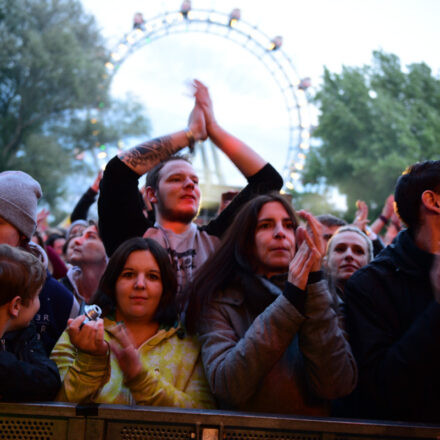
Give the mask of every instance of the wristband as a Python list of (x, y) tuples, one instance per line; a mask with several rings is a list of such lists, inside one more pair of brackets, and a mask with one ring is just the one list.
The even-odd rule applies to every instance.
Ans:
[(390, 220), (383, 215), (381, 214), (379, 217), (385, 225), (388, 225)]
[(185, 132), (188, 142), (189, 143), (188, 146), (191, 154), (195, 153), (194, 152), (195, 138), (193, 133), (191, 129), (188, 128)]
[(402, 229), (401, 226), (401, 224), (397, 221), (392, 221), (392, 223), (398, 232)]

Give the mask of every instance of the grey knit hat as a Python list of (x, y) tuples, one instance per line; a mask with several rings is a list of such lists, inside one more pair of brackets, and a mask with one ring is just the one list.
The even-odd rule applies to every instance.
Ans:
[(0, 216), (16, 228), (30, 240), (36, 228), (37, 208), (38, 199), (42, 196), (42, 191), (39, 183), (29, 175), (21, 171), (5, 171), (0, 174)]

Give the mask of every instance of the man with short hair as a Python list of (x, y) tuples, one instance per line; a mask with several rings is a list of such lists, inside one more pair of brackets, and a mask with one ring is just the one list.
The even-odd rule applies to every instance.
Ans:
[(440, 252), (440, 161), (428, 161), (411, 165), (398, 180), (395, 191), (396, 212), (407, 226), (385, 250), (368, 265), (356, 272), (347, 283), (345, 289), (349, 338), (359, 367), (359, 385), (352, 398), (356, 409), (351, 416), (425, 422), (440, 422), (440, 261), (435, 262)]
[(98, 287), (100, 279), (105, 270), (107, 263), (107, 258), (104, 246), (98, 232), (96, 224), (91, 223), (80, 235), (72, 239), (73, 245), (69, 262), (73, 265), (61, 281), (73, 293), (80, 304), (84, 303), (89, 304), (91, 299)]
[(335, 216), (331, 214), (321, 214), (316, 217), (323, 227), (322, 230), (322, 235), (326, 243), (327, 243), (334, 234), (339, 227), (347, 225), (346, 221)]
[(52, 400), (58, 391), (61, 384), (60, 377), (56, 364), (50, 360), (39, 339), (34, 325), (30, 322), (40, 306), (39, 293), (46, 278), (46, 270), (42, 262), (30, 253), (7, 244), (0, 244), (0, 336), (1, 340), (0, 361), (0, 401), (45, 401)]
[[(183, 286), (192, 278), (192, 274), (207, 258), (215, 249), (220, 238), (232, 221), (234, 216), (242, 205), (256, 194), (281, 189), (282, 179), (275, 169), (244, 143), (228, 133), (217, 123), (214, 117), (211, 100), (207, 89), (203, 84), (194, 80), (196, 104), (190, 116), (188, 130), (184, 130), (147, 142), (127, 151), (122, 152), (108, 163), (101, 182), (98, 204), (99, 216), (99, 227), (108, 256), (124, 241), (134, 236), (154, 237), (168, 252), (176, 270), (179, 286)], [(198, 227), (192, 222), (198, 213), (201, 194), (197, 175), (191, 164), (186, 159), (172, 156), (186, 146), (192, 146), (195, 141), (202, 140), (208, 137), (228, 156), (249, 181), (247, 187), (238, 194), (226, 209), (206, 226)], [(154, 207), (156, 221), (154, 225), (143, 213), (143, 203), (138, 190), (138, 178), (148, 172), (146, 184), (148, 199)]]

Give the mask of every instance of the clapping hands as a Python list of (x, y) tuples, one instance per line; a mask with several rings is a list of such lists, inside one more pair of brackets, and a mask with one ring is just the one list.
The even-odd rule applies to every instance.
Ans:
[(325, 253), (325, 243), (322, 237), (321, 225), (314, 216), (304, 210), (298, 212), (298, 215), (307, 222), (307, 230), (301, 226), (297, 228), (296, 233), (297, 251), (289, 266), (288, 281), (302, 290), (306, 289), (309, 273), (320, 270), (322, 259)]

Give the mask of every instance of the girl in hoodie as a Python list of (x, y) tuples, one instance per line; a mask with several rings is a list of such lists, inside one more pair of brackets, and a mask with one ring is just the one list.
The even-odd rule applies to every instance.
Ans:
[(84, 403), (90, 402), (124, 404), (151, 405), (192, 408), (208, 408), (214, 406), (204, 374), (200, 358), (200, 348), (195, 339), (187, 336), (177, 321), (177, 312), (175, 303), (176, 279), (166, 251), (152, 239), (134, 238), (123, 243), (111, 257), (102, 278), (93, 302), (102, 308), (104, 319), (85, 322), (84, 314), (69, 322), (68, 327), (56, 345), (51, 356), (57, 364), (63, 381), (57, 400)]

